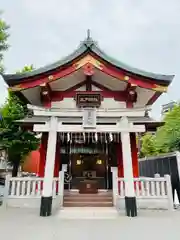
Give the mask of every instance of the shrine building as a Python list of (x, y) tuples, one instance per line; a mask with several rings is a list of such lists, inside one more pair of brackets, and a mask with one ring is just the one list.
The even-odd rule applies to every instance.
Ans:
[[(86, 38), (75, 51), (68, 56), (50, 65), (28, 72), (20, 74), (4, 74), (3, 78), (8, 85), (10, 90), (15, 92), (28, 106), (32, 110), (33, 114), (20, 121), (20, 124), (25, 127), (32, 127), (34, 132), (41, 133), (41, 144), (39, 149), (40, 157), (38, 172), (38, 177), (44, 177), (44, 182), (41, 200), (40, 215), (42, 216), (51, 215), (52, 195), (52, 185), (53, 177), (58, 177), (59, 172), (62, 168), (63, 163), (67, 165), (67, 174), (69, 181), (65, 186), (67, 191), (76, 190), (85, 193), (91, 192), (97, 195), (100, 190), (109, 191), (112, 189), (112, 171), (113, 167), (117, 167), (119, 177), (124, 177), (125, 181), (125, 204), (127, 212), (131, 211), (132, 216), (137, 216), (137, 211), (133, 177), (139, 177), (138, 160), (138, 156), (137, 135), (149, 131), (154, 131), (163, 123), (154, 121), (148, 114), (153, 103), (166, 91), (174, 76), (172, 75), (161, 75), (148, 72), (131, 67), (109, 56), (99, 48), (98, 44), (88, 35)], [(83, 181), (89, 184), (82, 184)]]

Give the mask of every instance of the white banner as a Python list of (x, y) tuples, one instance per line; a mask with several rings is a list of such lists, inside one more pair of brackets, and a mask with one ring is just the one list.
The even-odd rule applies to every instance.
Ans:
[(85, 108), (83, 112), (83, 127), (86, 128), (96, 128), (96, 108)]

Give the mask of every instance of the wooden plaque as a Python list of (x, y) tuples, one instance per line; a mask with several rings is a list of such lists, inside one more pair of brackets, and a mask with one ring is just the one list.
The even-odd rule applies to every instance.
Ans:
[(101, 95), (98, 93), (77, 93), (76, 96), (76, 103), (78, 107), (99, 107), (101, 104)]

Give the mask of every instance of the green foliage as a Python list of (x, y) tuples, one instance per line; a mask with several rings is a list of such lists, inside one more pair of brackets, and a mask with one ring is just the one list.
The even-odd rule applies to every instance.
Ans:
[(33, 132), (26, 130), (25, 130), (19, 126), (16, 121), (25, 117), (27, 113), (27, 109), (25, 104), (21, 102), (21, 101), (13, 92), (9, 92), (9, 94), (8, 98), (1, 111), (3, 118), (0, 123), (1, 135), (0, 141), (0, 145), (7, 150), (8, 155), (8, 159), (11, 164), (16, 166), (16, 170), (18, 168), (20, 163), (24, 160), (25, 156), (27, 156), (30, 151), (36, 150), (39, 144), (39, 140), (36, 138), (36, 134)]
[(16, 96), (14, 92), (9, 91), (7, 99), (3, 107), (2, 108), (1, 113), (6, 120), (8, 117), (9, 121), (11, 119), (12, 121), (16, 120), (21, 119), (24, 117), (25, 117), (25, 112), (27, 112), (27, 108), (25, 104)]
[(17, 71), (17, 73), (23, 73), (28, 72), (34, 70), (34, 68), (33, 64), (29, 65), (24, 66), (22, 70)]
[(9, 46), (7, 42), (9, 36), (8, 31), (9, 27), (6, 23), (2, 18), (1, 15), (2, 14), (0, 11), (0, 72), (3, 72), (4, 69), (2, 63), (3, 57), (3, 53), (7, 50)]
[(175, 106), (174, 107), (174, 108), (166, 114), (164, 119), (165, 123), (162, 127), (158, 129), (156, 136), (156, 138), (157, 148), (158, 148), (160, 152), (169, 152), (178, 150), (179, 152), (180, 148), (180, 106), (179, 104)]
[(167, 113), (166, 114), (164, 120), (165, 124), (157, 130), (156, 134), (152, 135), (148, 133), (143, 136), (141, 140), (142, 144), (141, 150), (140, 153), (140, 157), (149, 156), (153, 156), (158, 154), (171, 152), (176, 151), (180, 151), (180, 104), (177, 104), (172, 110)]
[(28, 130), (24, 129), (18, 124), (17, 120), (23, 119), (27, 115), (28, 111), (26, 104), (25, 104), (16, 96), (14, 92), (9, 92), (7, 100), (1, 110), (2, 119), (0, 122), (0, 146), (7, 150), (8, 156), (8, 161), (12, 164), (13, 168), (13, 176), (16, 176), (20, 163), (24, 161), (25, 157), (32, 151), (37, 149), (39, 145), (39, 141), (36, 137), (35, 133)]
[(156, 136), (149, 133), (145, 134), (141, 139), (141, 146), (140, 157), (145, 157), (152, 156), (156, 155), (158, 151), (157, 152), (156, 141)]

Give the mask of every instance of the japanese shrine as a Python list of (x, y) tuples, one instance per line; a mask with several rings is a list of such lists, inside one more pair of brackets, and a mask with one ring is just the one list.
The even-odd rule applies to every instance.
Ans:
[[(128, 216), (137, 216), (137, 208), (135, 190), (133, 178), (139, 178), (138, 159), (138, 151), (137, 138), (138, 134), (148, 131), (156, 131), (156, 128), (163, 124), (152, 119), (148, 114), (151, 109), (151, 105), (159, 98), (161, 94), (165, 93), (174, 76), (172, 75), (161, 75), (143, 71), (129, 66), (121, 62), (110, 57), (100, 49), (98, 45), (88, 34), (87, 38), (81, 42), (79, 47), (71, 54), (65, 58), (51, 65), (45, 67), (21, 74), (4, 74), (3, 77), (9, 88), (17, 94), (22, 100), (28, 104), (29, 109), (33, 112), (32, 116), (28, 116), (24, 119), (19, 121), (20, 126), (29, 128), (32, 127), (34, 132), (41, 133), (41, 144), (39, 150), (39, 165), (37, 169), (37, 174), (39, 178), (44, 178), (41, 199), (40, 216), (51, 216), (51, 212), (53, 197), (53, 179), (59, 177), (59, 173), (66, 164), (65, 174), (68, 179), (64, 185), (65, 190), (64, 194), (68, 192), (75, 191), (79, 194), (92, 194), (96, 195), (101, 192), (108, 192), (112, 198), (113, 180), (113, 170), (117, 169), (118, 178), (124, 178), (125, 186), (125, 196), (124, 194), (126, 212)], [(108, 205), (113, 205), (114, 199)], [(70, 202), (66, 205), (70, 206)]]

